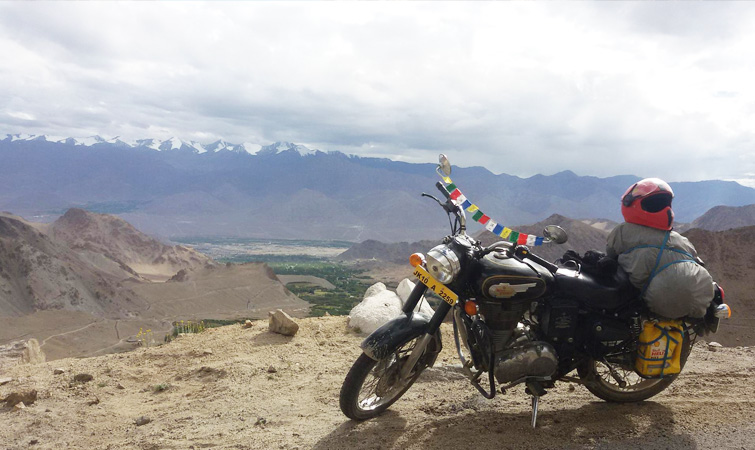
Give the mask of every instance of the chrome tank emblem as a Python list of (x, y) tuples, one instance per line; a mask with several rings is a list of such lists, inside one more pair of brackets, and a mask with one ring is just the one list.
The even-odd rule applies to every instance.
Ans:
[(516, 294), (525, 292), (531, 288), (538, 285), (535, 283), (515, 284), (513, 285), (509, 283), (499, 283), (490, 287), (488, 291), (490, 296), (496, 298), (510, 298), (515, 296)]

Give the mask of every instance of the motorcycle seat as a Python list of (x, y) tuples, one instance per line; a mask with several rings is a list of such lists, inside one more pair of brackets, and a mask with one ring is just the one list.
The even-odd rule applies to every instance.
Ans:
[(617, 309), (635, 300), (640, 292), (630, 283), (628, 275), (619, 266), (613, 276), (601, 276), (587, 273), (567, 267), (559, 267), (555, 274), (556, 285), (560, 294), (573, 298), (591, 308), (611, 310)]

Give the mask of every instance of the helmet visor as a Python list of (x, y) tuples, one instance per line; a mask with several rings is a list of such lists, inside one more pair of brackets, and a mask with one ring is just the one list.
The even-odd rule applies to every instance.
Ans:
[(647, 178), (649, 179), (644, 179), (634, 185), (627, 191), (622, 199), (622, 203), (627, 207), (631, 205), (636, 199), (645, 197), (655, 193), (667, 193), (670, 198), (673, 198), (673, 192), (670, 186), (662, 180), (655, 178)]
[(671, 194), (666, 192), (661, 192), (661, 193), (649, 196), (641, 200), (641, 206), (642, 210), (652, 213), (656, 213), (661, 211), (666, 208), (671, 206), (672, 198), (673, 198)]

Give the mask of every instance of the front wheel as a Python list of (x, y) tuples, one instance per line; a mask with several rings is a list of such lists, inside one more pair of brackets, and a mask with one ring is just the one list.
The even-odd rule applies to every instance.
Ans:
[[(678, 374), (656, 379), (645, 379), (636, 374), (633, 368), (623, 367), (616, 365), (611, 365), (622, 380), (627, 384), (623, 387), (617, 382), (609, 369), (603, 362), (591, 360), (578, 370), (580, 378), (585, 381), (585, 387), (594, 395), (606, 401), (613, 402), (627, 403), (643, 401), (656, 395), (664, 390), (677, 378)], [(686, 332), (682, 344), (681, 365), (683, 369), (691, 350), (691, 338)]]
[(384, 411), (404, 394), (428, 365), (428, 348), (420, 358), (406, 379), (402, 379), (400, 375), (402, 366), (406, 361), (417, 343), (418, 338), (414, 338), (401, 345), (386, 357), (376, 361), (363, 353), (356, 361), (347, 375), (340, 393), (340, 406), (343, 413), (352, 420), (365, 420), (375, 417)]

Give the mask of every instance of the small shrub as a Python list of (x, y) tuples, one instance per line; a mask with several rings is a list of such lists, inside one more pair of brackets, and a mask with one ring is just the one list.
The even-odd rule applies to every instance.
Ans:
[(171, 386), (167, 383), (163, 383), (153, 386), (153, 392), (157, 393), (158, 392), (162, 392), (168, 390)]
[(136, 337), (138, 342), (140, 346), (148, 347), (156, 345), (155, 338), (154, 340), (154, 335), (151, 329), (143, 330), (141, 327)]

